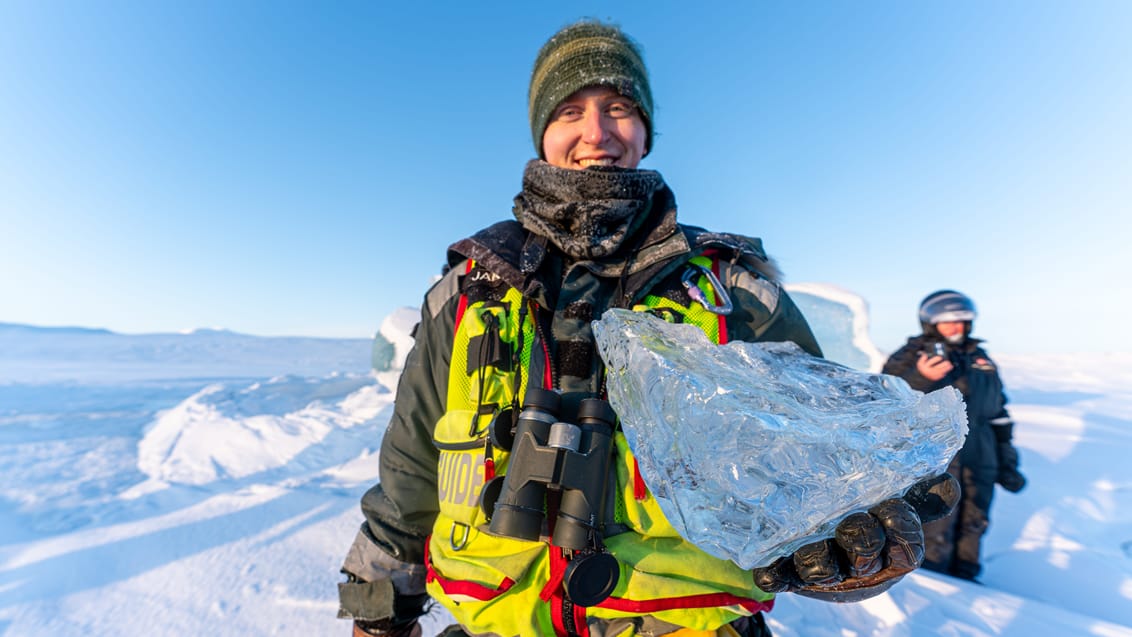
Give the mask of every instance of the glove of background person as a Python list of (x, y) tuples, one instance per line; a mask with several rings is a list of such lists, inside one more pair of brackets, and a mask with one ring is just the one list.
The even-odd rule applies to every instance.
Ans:
[(417, 620), (413, 619), (408, 622), (395, 625), (389, 620), (370, 621), (360, 620), (354, 620), (353, 637), (422, 637), (422, 631)]
[(791, 555), (779, 559), (769, 566), (753, 570), (755, 584), (767, 593), (792, 592), (824, 601), (839, 602), (855, 602), (883, 593), (907, 573), (919, 567), (924, 560), (924, 540), (922, 524), (944, 518), (952, 512), (960, 498), (960, 486), (949, 473), (916, 483), (903, 497), (884, 501), (871, 508), (868, 513), (854, 513), (837, 525), (833, 538), (806, 545)]
[(1011, 493), (1019, 493), (1026, 485), (1026, 478), (1018, 471), (1019, 461), (1019, 456), (1016, 448), (1009, 442), (998, 442), (997, 447), (998, 470), (995, 482)]

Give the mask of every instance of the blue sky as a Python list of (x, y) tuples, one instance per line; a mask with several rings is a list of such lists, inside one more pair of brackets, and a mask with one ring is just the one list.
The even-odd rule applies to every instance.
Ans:
[(969, 293), (981, 308), (975, 334), (988, 339), (991, 352), (1130, 351), (1121, 329), (1132, 304), (1126, 250), (1132, 222), (1132, 2), (765, 2), (696, 7), (689, 3), (470, 3), (126, 2), (31, 2), (0, 2), (0, 322), (103, 327), (131, 334), (216, 326), (254, 334), (369, 336), (394, 307), (417, 305), (450, 242), (509, 215), (523, 165), (534, 154), (525, 107), (530, 66), (541, 43), (559, 27), (585, 15), (615, 21), (641, 43), (652, 74), (657, 138), (643, 165), (665, 175), (687, 223), (762, 237), (790, 281), (830, 283), (860, 294), (871, 304), (874, 341), (888, 351), (917, 329), (915, 306), (926, 293), (948, 286)]

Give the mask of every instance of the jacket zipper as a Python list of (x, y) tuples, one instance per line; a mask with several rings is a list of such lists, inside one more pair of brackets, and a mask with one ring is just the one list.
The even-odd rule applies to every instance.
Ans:
[(568, 636), (575, 637), (578, 635), (577, 628), (574, 621), (573, 604), (569, 599), (564, 596), (562, 604), (563, 625)]
[(545, 389), (558, 389), (558, 376), (551, 353), (545, 328), (539, 316), (539, 307), (536, 302), (534, 306), (535, 312), (532, 313), (532, 318), (536, 329), (536, 333), (541, 344), (545, 358), (546, 369), (549, 376), (550, 386)]

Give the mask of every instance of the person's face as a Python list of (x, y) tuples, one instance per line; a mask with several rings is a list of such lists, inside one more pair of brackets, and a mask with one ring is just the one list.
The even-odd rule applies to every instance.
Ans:
[(934, 324), (942, 337), (948, 341), (955, 342), (964, 335), (965, 327), (965, 322), (961, 321), (947, 321)]
[(580, 170), (593, 165), (610, 165), (625, 168), (636, 168), (644, 155), (648, 133), (635, 102), (619, 94), (610, 87), (592, 86), (575, 92), (561, 102), (552, 113), (542, 140), (543, 152), (547, 162), (557, 167)]

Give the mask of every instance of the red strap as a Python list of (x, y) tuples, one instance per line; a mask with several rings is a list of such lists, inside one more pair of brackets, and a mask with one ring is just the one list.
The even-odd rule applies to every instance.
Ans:
[(550, 601), (550, 616), (556, 637), (567, 637), (567, 632), (562, 617), (562, 612), (563, 600), (561, 596), (555, 595)]
[[(726, 316), (721, 314), (717, 316), (718, 324), (719, 340), (718, 344), (722, 345), (728, 342), (728, 338), (726, 322)], [(712, 270), (718, 281), (720, 278), (720, 264), (719, 259), (712, 255)], [(715, 300), (718, 304), (718, 299)]]
[[(728, 593), (713, 593), (692, 596), (638, 600), (610, 597), (598, 604), (599, 608), (637, 614), (649, 614), (668, 610), (722, 607), (737, 605), (750, 612), (769, 612), (774, 607), (774, 599), (762, 601), (741, 597)], [(426, 568), (426, 582), (438, 582), (447, 596), (459, 595), (482, 601), (488, 601), (505, 593), (516, 584), (514, 580), (505, 577), (498, 587), (493, 588), (465, 581), (450, 580), (439, 574), (432, 565), (429, 550), (430, 538), (426, 538), (424, 559)], [(540, 599), (550, 604), (552, 622), (558, 635), (566, 635), (566, 630), (562, 621), (563, 597), (561, 582), (568, 562), (557, 547), (547, 546), (550, 561), (551, 579), (540, 594)], [(575, 605), (573, 609), (574, 623), (582, 637), (588, 637), (588, 627), (586, 619), (585, 608)]]
[(426, 582), (438, 582), (447, 596), (458, 595), (469, 597), (481, 601), (487, 601), (495, 598), (509, 590), (516, 582), (506, 576), (497, 588), (492, 588), (467, 581), (451, 580), (439, 574), (432, 565), (429, 553), (429, 538), (426, 538), (425, 551)]
[(576, 628), (576, 633), (581, 637), (589, 637), (588, 624), (586, 617), (586, 608), (575, 604), (572, 609), (574, 617), (574, 624)]
[[(549, 344), (545, 340), (541, 343), (543, 348), (544, 360), (544, 367), (543, 387), (549, 389), (554, 389), (552, 370), (551, 371), (552, 361), (550, 353)], [(537, 323), (537, 315), (539, 307), (537, 303), (533, 303), (535, 312), (532, 313), (532, 320)]]
[(634, 496), (637, 501), (643, 501), (647, 496), (647, 486), (644, 481), (643, 477), (640, 472), (638, 463), (635, 457), (633, 459), (633, 484)]
[(598, 604), (597, 607), (624, 612), (640, 614), (647, 614), (676, 609), (687, 609), (721, 607), (738, 605), (750, 612), (769, 611), (773, 608), (774, 600), (762, 601), (741, 597), (728, 593), (711, 593), (684, 597), (664, 598), (645, 600), (633, 600), (611, 597)]
[(563, 579), (567, 560), (563, 557), (561, 549), (547, 545), (549, 561), (550, 579), (540, 593), (539, 597), (544, 602), (549, 604), (551, 621), (555, 631), (555, 635), (559, 637), (566, 637), (568, 633), (563, 618), (563, 604), (564, 598), (561, 583)]
[(550, 601), (560, 586), (563, 579), (565, 567), (564, 560), (561, 556), (561, 551), (553, 547), (549, 549), (551, 575), (549, 580), (542, 590), (539, 595), (540, 599), (544, 602)]
[[(468, 299), (466, 294), (461, 294), (458, 305), (455, 325), (455, 329), (458, 330), (467, 307), (468, 303)], [(468, 259), (464, 275), (468, 275), (474, 266), (474, 260)]]
[[(550, 573), (550, 579), (541, 592), (539, 596), (542, 601), (549, 604), (552, 624), (558, 637), (566, 637), (571, 634), (567, 629), (563, 620), (564, 604), (564, 590), (561, 584), (568, 561), (563, 555), (562, 549), (549, 545), (548, 550)], [(585, 608), (575, 604), (571, 607), (574, 629), (573, 634), (582, 637), (589, 637), (588, 625)]]

